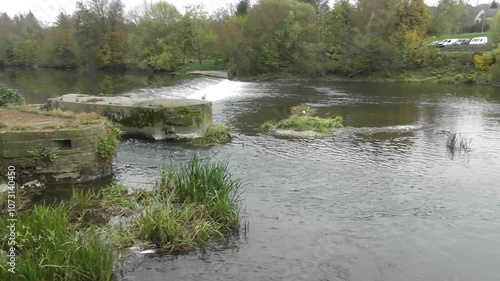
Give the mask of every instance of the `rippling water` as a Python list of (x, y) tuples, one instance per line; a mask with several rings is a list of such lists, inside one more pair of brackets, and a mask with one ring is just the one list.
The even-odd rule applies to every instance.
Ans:
[[(130, 76), (99, 76), (95, 83), (87, 82), (87, 76), (73, 73), (52, 76), (45, 72), (35, 77), (39, 83), (34, 86), (26, 81), (33, 80), (32, 75), (9, 74), (4, 72), (0, 79), (22, 89), (30, 102), (43, 102), (47, 97), (70, 91), (90, 94), (100, 92), (135, 97), (176, 98), (205, 98), (213, 102), (214, 120), (234, 127), (235, 138), (232, 144), (210, 148), (193, 148), (186, 144), (171, 142), (153, 142), (129, 139), (122, 143), (116, 162), (116, 180), (137, 188), (152, 185), (162, 165), (186, 161), (195, 151), (207, 158), (228, 159), (233, 175), (244, 180), (243, 214), (250, 227), (245, 235), (226, 246), (175, 256), (152, 254), (132, 263), (122, 280), (130, 281), (191, 280), (195, 281), (270, 280), (431, 281), (500, 280), (500, 89), (485, 87), (465, 87), (438, 85), (383, 83), (248, 83), (210, 78), (196, 78), (182, 81), (166, 78), (170, 86), (127, 90), (150, 85), (149, 78)], [(266, 120), (287, 118), (290, 107), (304, 103), (315, 106), (321, 116), (343, 115), (346, 127), (331, 137), (315, 140), (284, 140), (260, 134), (259, 127)], [(449, 153), (445, 146), (447, 132), (456, 132), (472, 138), (472, 151)], [(81, 82), (69, 84), (76, 76)]]
[[(116, 179), (137, 187), (151, 185), (162, 164), (174, 159), (185, 161), (195, 150), (205, 157), (228, 159), (234, 176), (244, 179), (244, 214), (250, 225), (247, 235), (226, 248), (201, 251), (182, 256), (148, 255), (125, 275), (124, 280), (350, 280), (411, 281), (448, 280), (500, 280), (500, 113), (500, 91), (492, 88), (405, 84), (361, 83), (246, 83), (203, 78), (197, 78), (168, 87), (127, 92), (127, 96), (173, 98), (200, 98), (204, 95), (213, 102), (215, 120), (231, 125), (235, 131), (235, 140), (232, 144), (211, 148), (194, 149), (185, 144), (128, 140), (123, 143), (118, 155)], [(318, 140), (283, 140), (260, 134), (259, 127), (263, 121), (287, 117), (290, 106), (305, 103), (318, 107), (321, 116), (343, 115), (346, 128), (332, 137)], [(472, 139), (472, 151), (452, 154), (445, 147), (447, 132), (459, 132)]]

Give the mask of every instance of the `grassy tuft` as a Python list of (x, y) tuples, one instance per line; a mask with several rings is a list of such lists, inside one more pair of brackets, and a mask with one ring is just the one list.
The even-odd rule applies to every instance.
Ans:
[[(35, 206), (32, 211), (20, 214), (20, 223), (17, 229), (17, 248), (19, 252), (16, 263), (15, 280), (85, 280), (92, 281), (96, 280), (111, 281), (114, 277), (114, 266), (118, 256), (112, 245), (101, 241), (99, 235), (94, 229), (80, 230), (73, 224), (71, 224), (68, 215), (68, 207), (62, 204), (51, 206)], [(0, 236), (0, 241), (3, 251), (9, 251), (8, 238), (7, 234)], [(10, 280), (12, 276), (3, 267), (0, 274), (0, 280)], [(2, 228), (7, 229), (8, 221), (4, 217), (0, 222)], [(3, 263), (0, 267), (6, 266)]]
[(7, 126), (7, 125), (1, 122), (0, 123), (0, 128), (6, 128)]
[(292, 115), (290, 118), (283, 120), (278, 123), (276, 127), (279, 129), (287, 129), (299, 131), (306, 131), (311, 130), (320, 133), (327, 133), (331, 132), (334, 128), (341, 128), (343, 120), (341, 116), (338, 116), (334, 118), (326, 118), (307, 116)]
[(261, 129), (264, 131), (268, 131), (272, 129), (276, 126), (275, 122), (274, 122), (270, 120), (269, 120), (265, 122), (261, 125)]
[(10, 129), (8, 130), (13, 131), (28, 131), (36, 129), (35, 127), (28, 125), (16, 125), (8, 128)]
[(451, 152), (460, 151), (469, 151), (471, 148), (472, 139), (465, 136), (461, 134), (453, 133), (448, 133), (447, 137), (446, 146)]
[(210, 145), (223, 144), (227, 143), (231, 141), (231, 137), (230, 135), (231, 129), (225, 125), (219, 124), (214, 124), (207, 128), (207, 129), (204, 133), (203, 137), (194, 139), (190, 142), (194, 145)]
[(232, 179), (226, 163), (202, 162), (195, 156), (178, 170), (163, 169), (161, 177), (155, 189), (155, 196), (146, 209), (145, 215), (134, 221), (139, 233), (139, 238), (146, 239), (162, 249), (170, 251), (202, 247), (213, 241), (219, 240), (224, 238), (223, 234), (235, 231), (239, 228), (239, 213), (237, 205), (240, 194), (241, 181)]

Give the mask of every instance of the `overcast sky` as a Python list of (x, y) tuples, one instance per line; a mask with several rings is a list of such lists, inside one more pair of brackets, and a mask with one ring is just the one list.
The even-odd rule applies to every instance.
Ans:
[[(25, 13), (31, 10), (39, 20), (46, 22), (52, 22), (58, 13), (63, 10), (69, 13), (74, 11), (76, 0), (0, 0), (0, 11), (6, 12), (11, 16), (20, 13)], [(239, 0), (167, 0), (167, 2), (175, 5), (181, 12), (184, 6), (192, 4), (204, 4), (204, 5), (208, 11), (212, 11), (222, 6), (225, 6), (230, 3), (235, 3)], [(122, 0), (126, 7), (127, 12), (139, 4), (144, 2), (142, 0)], [(470, 0), (469, 3), (473, 5), (480, 3), (490, 3), (490, 0)], [(435, 4), (439, 0), (424, 0), (428, 4)], [(329, 0), (332, 4), (334, 0)], [(153, 0), (154, 3), (159, 0)], [(254, 0), (251, 2), (255, 2), (258, 0)]]
[[(77, 0), (0, 0), (0, 12), (6, 12), (11, 16), (20, 13), (25, 13), (31, 10), (39, 20), (46, 22), (52, 22), (60, 11), (64, 10), (68, 13), (72, 13), (75, 8)], [(236, 0), (167, 0), (167, 2), (176, 6), (181, 11), (183, 11), (183, 7), (187, 5), (198, 4), (203, 4), (208, 11), (212, 11), (220, 7), (226, 6), (227, 4), (239, 2)], [(129, 11), (144, 2), (144, 0), (121, 0), (125, 5), (126, 11)], [(152, 2), (156, 2), (159, 0), (152, 0)]]

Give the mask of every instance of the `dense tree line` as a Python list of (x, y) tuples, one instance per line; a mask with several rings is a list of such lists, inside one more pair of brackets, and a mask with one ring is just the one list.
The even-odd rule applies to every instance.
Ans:
[(201, 6), (189, 6), (183, 14), (166, 1), (151, 3), (146, 2), (126, 15), (122, 0), (89, 0), (78, 2), (72, 15), (60, 13), (53, 25), (43, 26), (31, 12), (11, 18), (6, 13), (0, 14), (0, 66), (71, 68), (85, 67), (91, 69), (149, 68), (161, 71), (172, 71), (190, 61), (202, 62), (208, 58), (230, 65), (234, 75), (252, 75), (281, 71), (318, 75), (332, 73), (350, 76), (375, 72), (390, 72), (405, 68), (419, 68), (429, 59), (422, 42), (427, 34), (458, 32), (454, 29), (464, 14), (466, 4), (460, 0), (441, 0), (438, 6), (430, 10), (423, 0), (361, 0), (355, 1), (339, 0), (331, 8), (325, 0), (259, 0), (254, 6), (247, 0), (241, 0), (231, 8), (219, 10), (209, 15)]

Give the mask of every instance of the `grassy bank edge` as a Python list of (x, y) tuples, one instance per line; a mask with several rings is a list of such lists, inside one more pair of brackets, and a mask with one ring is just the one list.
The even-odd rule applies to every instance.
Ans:
[[(129, 193), (123, 185), (110, 186), (96, 193), (91, 191), (78, 192), (67, 202), (44, 206), (36, 206), (19, 214), (20, 221), (16, 239), (22, 242), (17, 249), (20, 254), (17, 258), (16, 278), (31, 280), (113, 280), (120, 249), (137, 244), (156, 248), (170, 253), (195, 249), (227, 240), (227, 236), (239, 231), (239, 201), (241, 182), (232, 178), (228, 169), (227, 162), (202, 161), (195, 154), (189, 162), (176, 169), (169, 167), (162, 168), (159, 180), (153, 190)], [(0, 280), (8, 280), (12, 275), (6, 271), (7, 254), (11, 248), (8, 244), (9, 234), (0, 235)], [(117, 227), (107, 224), (110, 218), (117, 216), (133, 218), (129, 225)], [(7, 229), (6, 215), (2, 215), (1, 226)], [(0, 205), (3, 206), (5, 197), (0, 196)], [(66, 256), (60, 254), (66, 252)]]

